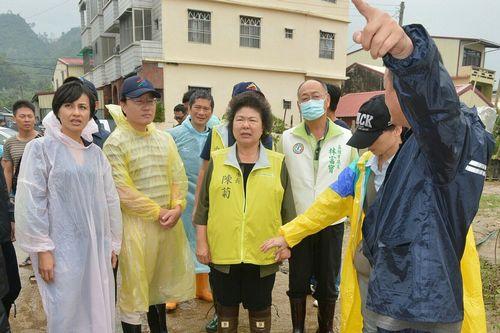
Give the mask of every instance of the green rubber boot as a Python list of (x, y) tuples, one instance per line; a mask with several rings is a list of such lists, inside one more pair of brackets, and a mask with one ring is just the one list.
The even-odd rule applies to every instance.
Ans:
[(206, 332), (209, 333), (215, 333), (217, 332), (218, 322), (218, 318), (217, 314), (214, 314), (213, 318), (209, 321), (205, 327)]

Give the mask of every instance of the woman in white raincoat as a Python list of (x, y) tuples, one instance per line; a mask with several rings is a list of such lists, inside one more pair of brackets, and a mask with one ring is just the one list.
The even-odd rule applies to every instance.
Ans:
[(112, 266), (116, 264), (116, 256), (120, 250), (122, 230), (119, 198), (113, 182), (110, 165), (99, 147), (91, 143), (93, 132), (97, 131), (97, 125), (91, 119), (95, 109), (95, 100), (91, 92), (79, 82), (69, 82), (60, 87), (55, 93), (53, 103), (53, 112), (49, 113), (42, 122), (46, 129), (45, 137), (31, 141), (26, 147), (19, 174), (15, 213), (18, 241), (21, 248), (30, 253), (47, 320), (48, 333), (90, 332), (103, 333), (114, 332), (114, 284)]

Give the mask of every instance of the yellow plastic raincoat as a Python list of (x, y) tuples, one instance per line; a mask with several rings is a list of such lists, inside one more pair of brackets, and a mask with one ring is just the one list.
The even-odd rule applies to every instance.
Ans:
[(165, 303), (165, 299), (186, 300), (194, 297), (194, 269), (182, 222), (180, 221), (170, 230), (163, 229), (158, 221), (160, 208), (169, 209), (179, 205), (185, 208), (188, 183), (183, 164), (171, 135), (165, 132), (157, 130), (153, 124), (148, 125), (146, 133), (133, 130), (118, 105), (107, 105), (108, 109), (116, 122), (117, 126), (104, 145), (104, 152), (112, 167), (114, 180), (119, 194), (123, 218), (123, 237), (122, 248), (119, 260), (119, 266), (122, 278), (121, 291), (119, 297), (119, 307), (124, 312), (147, 312), (150, 305)]
[[(361, 301), (356, 271), (353, 262), (356, 249), (362, 239), (362, 226), (364, 218), (363, 205), (365, 200), (366, 182), (371, 171), (366, 164), (373, 155), (368, 151), (342, 172), (337, 182), (325, 190), (305, 212), (292, 221), (280, 228), (280, 233), (291, 247), (297, 245), (303, 238), (316, 233), (329, 225), (344, 216), (350, 216), (350, 228), (349, 241), (342, 264), (340, 293), (341, 309), (341, 333), (362, 333), (363, 321), (361, 310)], [(464, 320), (462, 326), (462, 333), (486, 333), (486, 321), (483, 298), (479, 259), (475, 244), (473, 232), (471, 225), (467, 236), (465, 250), (461, 262), (461, 269), (463, 281)], [(345, 192), (350, 192), (351, 195), (343, 196), (337, 193), (333, 188), (341, 188)]]

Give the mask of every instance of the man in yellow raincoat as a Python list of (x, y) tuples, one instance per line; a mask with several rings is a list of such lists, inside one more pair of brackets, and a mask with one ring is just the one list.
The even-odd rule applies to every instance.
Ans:
[(140, 316), (146, 312), (151, 333), (167, 333), (164, 299), (185, 300), (194, 297), (194, 270), (182, 223), (177, 223), (185, 206), (187, 189), (187, 180), (182, 162), (174, 142), (170, 134), (156, 130), (152, 122), (155, 116), (156, 100), (160, 96), (150, 82), (137, 76), (132, 76), (123, 82), (120, 106), (112, 105), (107, 106), (118, 126), (105, 143), (104, 152), (113, 168), (113, 176), (120, 198), (123, 217), (123, 240), (119, 266), (122, 278), (119, 305), (124, 333), (141, 331)]

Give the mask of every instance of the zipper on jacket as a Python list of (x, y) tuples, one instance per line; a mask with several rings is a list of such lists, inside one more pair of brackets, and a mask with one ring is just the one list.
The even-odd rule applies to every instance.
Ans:
[[(244, 241), (244, 235), (246, 220), (247, 201), (247, 197), (244, 185), (244, 182), (243, 173), (240, 165), (239, 170), (240, 174), (242, 178), (241, 186), (243, 187), (244, 198), (243, 205), (243, 221), (241, 235), (241, 255), (240, 253), (241, 258), (240, 259), (243, 264), (244, 252), (244, 245), (243, 247)], [(247, 189), (248, 187), (248, 180), (249, 182), (251, 176), (255, 169), (255, 164), (254, 166), (250, 172), (247, 179)]]

